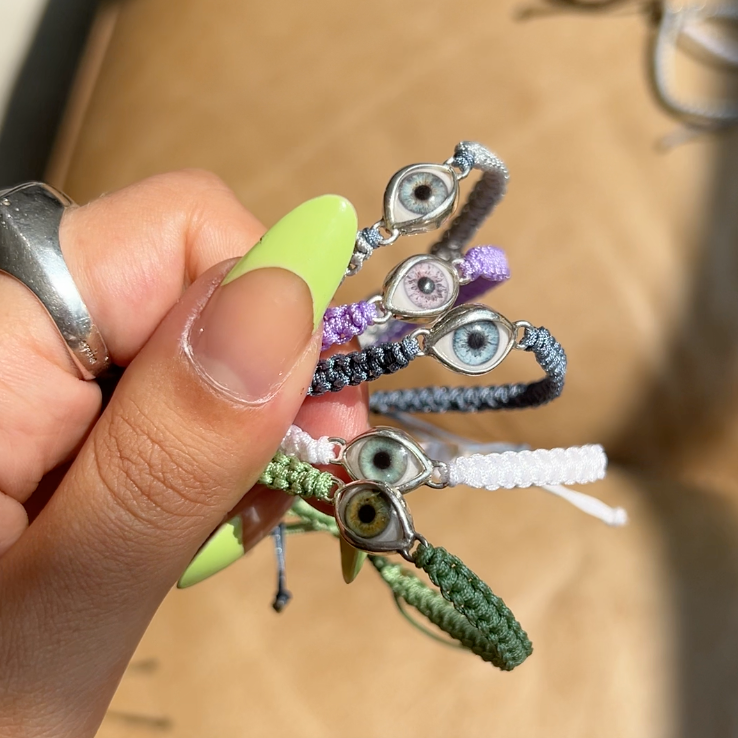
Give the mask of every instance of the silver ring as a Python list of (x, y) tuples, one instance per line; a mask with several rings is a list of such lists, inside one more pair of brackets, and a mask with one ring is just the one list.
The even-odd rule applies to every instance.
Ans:
[(83, 300), (63, 257), (59, 241), (59, 228), (64, 209), (73, 204), (66, 195), (43, 183), (31, 182), (0, 192), (0, 270), (15, 278), (35, 294), (53, 320), (67, 346), (72, 359), (85, 380), (93, 380), (110, 366), (108, 349)]

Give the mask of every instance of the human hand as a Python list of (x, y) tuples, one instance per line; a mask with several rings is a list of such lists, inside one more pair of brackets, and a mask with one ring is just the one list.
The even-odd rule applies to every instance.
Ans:
[(243, 550), (253, 547), (280, 520), (292, 501), (285, 495), (253, 485), (299, 411), (298, 422), (315, 434), (343, 432), (348, 437), (367, 428), (365, 395), (357, 387), (301, 405), (320, 351), (320, 319), (350, 259), (356, 228), (355, 213), (346, 201), (331, 195), (303, 205), (278, 224), (244, 262), (233, 261), (257, 241), (264, 230), (216, 177), (198, 171), (157, 176), (64, 214), (59, 237), (69, 269), (108, 346), (114, 364), (128, 367), (102, 415), (100, 385), (81, 380), (50, 318), (26, 287), (0, 273), (0, 582), (0, 735), (18, 738), (93, 736), (127, 663), (153, 614), (208, 535), (238, 506), (243, 510)]

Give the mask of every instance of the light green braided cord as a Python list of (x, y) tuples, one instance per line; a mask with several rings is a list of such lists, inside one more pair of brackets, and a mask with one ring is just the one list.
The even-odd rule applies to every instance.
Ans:
[(302, 498), (311, 498), (329, 502), (332, 498), (332, 492), (335, 486), (335, 477), (327, 472), (321, 472), (310, 464), (302, 462), (297, 458), (277, 452), (262, 473), (258, 481), (269, 488), (277, 489)]
[(334, 517), (319, 511), (311, 505), (298, 497), (293, 504), (290, 511), (293, 515), (299, 519), (297, 523), (285, 522), (285, 533), (296, 533), (316, 531), (328, 532), (337, 537), (339, 534), (338, 527)]

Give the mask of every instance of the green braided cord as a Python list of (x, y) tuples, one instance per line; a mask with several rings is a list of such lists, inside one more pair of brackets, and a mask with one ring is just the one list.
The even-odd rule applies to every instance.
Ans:
[[(416, 554), (416, 566), (424, 568), (441, 592), (431, 588), (405, 567), (382, 556), (369, 555), (369, 559), (392, 591), (399, 608), (412, 625), (428, 635), (436, 636), (410, 617), (399, 604), (403, 601), (413, 607), (432, 623), (460, 644), (487, 661), (505, 670), (510, 670), (521, 663), (531, 653), (532, 648), (527, 636), (503, 602), (457, 558), (440, 549), (435, 549), (429, 545), (422, 545)], [(299, 530), (322, 530), (338, 536), (338, 529), (333, 517), (317, 510), (301, 499), (297, 499), (290, 510), (305, 526)], [(476, 583), (476, 592), (482, 592), (483, 607), (461, 609), (468, 598), (464, 596), (466, 587), (472, 588), (470, 582)], [(452, 579), (466, 580), (460, 584)]]
[(452, 640), (435, 632), (418, 620), (408, 609), (407, 603), (398, 594), (394, 593), (394, 599), (396, 607), (400, 613), (411, 626), (415, 628), (428, 637), (445, 646), (456, 649), (464, 650), (465, 646), (460, 642), (456, 640)]
[(302, 462), (295, 457), (286, 455), (281, 452), (277, 452), (262, 473), (258, 481), (269, 488), (276, 489), (304, 498), (312, 498), (328, 502), (332, 500), (332, 491), (335, 486), (335, 477), (329, 473), (320, 471), (308, 463)]
[(290, 512), (299, 519), (299, 522), (295, 523), (286, 522), (284, 530), (288, 533), (294, 533), (318, 531), (328, 532), (338, 537), (339, 533), (337, 524), (333, 516), (321, 512), (308, 503), (298, 497), (291, 507)]
[[(490, 588), (459, 559), (442, 548), (435, 548), (429, 544), (421, 544), (412, 557), (416, 567), (423, 569), (432, 581), (440, 590), (442, 596), (452, 604), (455, 611), (463, 617), (484, 640), (484, 655), (478, 651), (482, 642), (478, 640), (471, 650), (501, 669), (509, 671), (522, 663), (532, 652), (532, 646), (527, 635), (504, 602), (492, 592)], [(458, 639), (455, 633), (450, 634)], [(468, 631), (464, 636), (469, 637)]]
[(437, 591), (432, 589), (422, 581), (412, 572), (398, 563), (394, 563), (381, 556), (369, 556), (372, 563), (385, 581), (389, 585), (396, 597), (406, 602), (417, 610), (431, 622), (455, 640), (487, 662), (506, 670), (512, 669), (515, 665), (506, 665), (500, 654), (499, 645), (496, 639), (488, 637), (481, 629), (476, 627)]

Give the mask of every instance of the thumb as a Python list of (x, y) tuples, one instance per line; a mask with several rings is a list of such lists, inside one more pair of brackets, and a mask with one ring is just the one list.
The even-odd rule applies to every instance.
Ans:
[[(341, 280), (351, 255), (357, 227), (353, 206), (341, 197), (326, 196), (306, 202), (277, 223), (223, 278), (228, 266), (215, 267), (195, 282), (173, 308), (126, 371), (111, 400), (52, 499), (23, 536), (0, 561), (0, 589), (4, 599), (0, 616), (0, 663), (17, 666), (16, 674), (3, 674), (14, 682), (12, 692), (34, 700), (33, 715), (55, 714), (64, 728), (54, 735), (85, 735), (108, 702), (121, 671), (162, 599), (208, 535), (253, 484), (273, 454), (302, 403), (319, 355), (321, 317)], [(274, 518), (269, 527), (280, 518), (290, 501), (275, 495)], [(14, 701), (13, 712), (23, 715), (22, 699)], [(27, 616), (41, 606), (44, 618)], [(46, 655), (41, 664), (34, 655), (40, 648)], [(54, 704), (39, 705), (39, 694)]]

